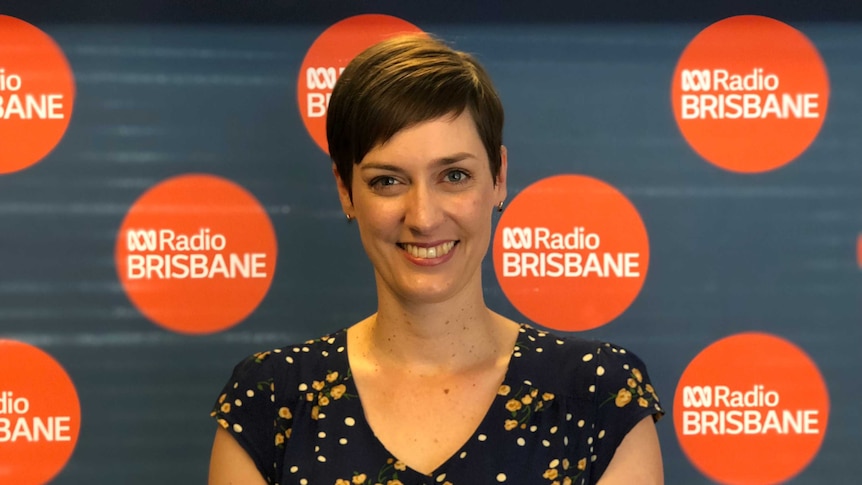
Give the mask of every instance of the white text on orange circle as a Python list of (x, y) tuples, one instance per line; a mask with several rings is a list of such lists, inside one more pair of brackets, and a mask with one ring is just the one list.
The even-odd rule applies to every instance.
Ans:
[(821, 117), (818, 93), (791, 92), (778, 92), (780, 80), (777, 74), (769, 73), (762, 67), (755, 67), (748, 73), (732, 73), (725, 69), (681, 69), (679, 80), (682, 92), (680, 118), (685, 119), (764, 119), (768, 118), (783, 119), (815, 119)]
[(36, 119), (65, 119), (63, 99), (65, 97), (61, 94), (41, 94), (27, 93), (19, 94), (23, 84), (21, 76), (13, 73), (6, 73), (5, 68), (0, 67), (0, 94), (0, 115), (0, 120), (6, 120), (15, 118), (27, 120)]
[(683, 387), (682, 435), (748, 435), (773, 433), (782, 435), (795, 434), (820, 434), (819, 421), (819, 409), (778, 409), (780, 402), (780, 394), (774, 390), (767, 390), (765, 385), (758, 384), (747, 390), (733, 390), (728, 386), (721, 385), (711, 386), (687, 386)]
[[(306, 71), (306, 88), (310, 91), (307, 95), (307, 115), (310, 119), (325, 116), (331, 95), (331, 92), (337, 80), (345, 68), (325, 67), (309, 67)], [(311, 92), (316, 90), (328, 92)]]
[(219, 277), (227, 279), (256, 279), (267, 278), (267, 254), (258, 252), (223, 252), (227, 246), (227, 237), (219, 233), (212, 233), (211, 228), (202, 228), (195, 234), (179, 234), (171, 229), (131, 229), (126, 232), (126, 246), (130, 253), (127, 257), (126, 277), (131, 280), (142, 279), (211, 279)]
[[(70, 430), (71, 416), (50, 416), (46, 417), (34, 416), (26, 416), (30, 409), (30, 404), (28, 399), (24, 397), (16, 397), (12, 391), (2, 391), (0, 395), (0, 443), (16, 442), (20, 441), (35, 442), (43, 441), (54, 442), (71, 441)], [(10, 417), (5, 417), (8, 415), (17, 415)]]

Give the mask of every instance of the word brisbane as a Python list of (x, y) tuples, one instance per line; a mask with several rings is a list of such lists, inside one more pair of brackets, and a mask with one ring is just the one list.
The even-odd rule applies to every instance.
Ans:
[(263, 253), (216, 253), (212, 255), (205, 253), (183, 253), (179, 254), (132, 254), (127, 256), (127, 278), (131, 280), (148, 279), (213, 279), (217, 278), (230, 279), (252, 279), (267, 278), (267, 255)]
[[(71, 416), (53, 416), (43, 417), (26, 415), (30, 409), (30, 404), (28, 399), (24, 397), (16, 397), (12, 391), (2, 391), (0, 395), (0, 443), (12, 443), (20, 441), (31, 442), (58, 442), (71, 441)], [(10, 415), (18, 416), (6, 417)]]
[(813, 119), (820, 118), (819, 103), (819, 95), (815, 93), (798, 93), (794, 94), (782, 93), (768, 93), (764, 95), (759, 93), (740, 93), (722, 94), (683, 94), (681, 100), (681, 111), (680, 115), (682, 119)]
[(771, 409), (764, 411), (757, 409), (750, 409), (734, 410), (703, 410), (691, 411), (687, 410), (682, 412), (682, 435), (755, 435), (776, 434), (780, 435), (799, 434), (820, 434), (819, 410), (815, 409), (803, 410), (783, 410)]
[(17, 92), (22, 88), (23, 82), (21, 76), (16, 74), (7, 74), (4, 68), (0, 68), (0, 120), (18, 119), (22, 120), (43, 119), (64, 119), (64, 96), (60, 94), (43, 94), (21, 93)]
[(562, 277), (571, 278), (595, 276), (601, 278), (617, 277), (632, 278), (640, 277), (639, 265), (640, 254), (632, 252), (584, 252), (503, 252), (502, 257), (504, 277)]

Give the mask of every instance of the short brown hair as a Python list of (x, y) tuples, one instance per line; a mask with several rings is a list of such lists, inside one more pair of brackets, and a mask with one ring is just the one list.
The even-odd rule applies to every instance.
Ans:
[(338, 174), (350, 193), (352, 180), (352, 166), (359, 163), (374, 147), (387, 141), (402, 129), (449, 114), (459, 115), (467, 108), (471, 114), (488, 156), (491, 173), (495, 182), (500, 170), (502, 137), (504, 115), (501, 102), (488, 74), (472, 55), (452, 49), (437, 39), (415, 34), (391, 38), (371, 46), (351, 61), (342, 73), (333, 90), (327, 112), (326, 128), (329, 152)]

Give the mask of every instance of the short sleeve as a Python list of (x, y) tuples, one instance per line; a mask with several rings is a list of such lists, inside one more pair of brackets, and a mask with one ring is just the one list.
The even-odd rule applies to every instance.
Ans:
[(597, 405), (593, 444), (592, 480), (598, 480), (607, 468), (617, 448), (629, 431), (645, 417), (652, 416), (656, 422), (663, 416), (664, 412), (656, 392), (651, 382), (644, 363), (634, 354), (611, 344), (603, 344), (596, 350), (596, 391)]
[(292, 421), (291, 411), (286, 407), (279, 409), (276, 399), (276, 388), (274, 366), (276, 359), (270, 359), (271, 351), (256, 353), (245, 359), (236, 366), (230, 379), (217, 399), (211, 414), (223, 428), (230, 432), (251, 458), (268, 483), (275, 483), (282, 456), (277, 452), (288, 436)]

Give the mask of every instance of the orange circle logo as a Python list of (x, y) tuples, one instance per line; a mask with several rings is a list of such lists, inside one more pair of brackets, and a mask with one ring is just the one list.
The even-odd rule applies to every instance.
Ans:
[(142, 313), (154, 322), (176, 332), (191, 334), (204, 334), (224, 330), (240, 322), (258, 306), (269, 289), (275, 268), (277, 246), (274, 230), (267, 213), (250, 193), (232, 182), (211, 175), (184, 175), (167, 180), (152, 188), (138, 199), (127, 214), (118, 234), (115, 253), (119, 278), (129, 298)]
[(32, 345), (10, 340), (0, 340), (0, 451), (0, 483), (11, 483), (23, 485), (39, 485), (47, 483), (59, 473), (70, 459), (78, 439), (81, 419), (80, 406), (75, 386), (61, 365), (48, 354)]
[(692, 462), (703, 474), (720, 483), (764, 485), (784, 482), (802, 471), (816, 455), (825, 435), (829, 414), (829, 398), (825, 383), (814, 362), (800, 349), (786, 340), (765, 333), (743, 333), (719, 340), (702, 351), (686, 368), (681, 378), (674, 397), (674, 424), (681, 447)]
[(60, 141), (67, 129), (72, 113), (75, 91), (73, 75), (67, 60), (60, 48), (47, 34), (27, 22), (5, 15), (0, 15), (0, 140), (3, 140), (3, 155), (0, 159), (0, 174), (15, 172), (30, 167), (44, 158)]
[(496, 230), (493, 247), (493, 257), (496, 274), (505, 295), (520, 312), (541, 325), (564, 331), (586, 330), (604, 325), (622, 313), (634, 300), (642, 287), (649, 265), (649, 245), (647, 231), (636, 209), (622, 193), (606, 183), (591, 177), (576, 175), (558, 175), (536, 182), (517, 195), (501, 217)]
[(328, 143), (326, 137), (325, 118), (329, 101), (335, 82), (349, 62), (363, 50), (383, 40), (401, 34), (423, 32), (418, 27), (397, 17), (377, 14), (364, 14), (347, 18), (332, 25), (318, 37), (308, 51), (303, 61), (297, 83), (297, 91), (300, 114), (311, 137), (324, 152), (328, 153)]
[(698, 154), (710, 162), (726, 170), (745, 173), (762, 172), (778, 168), (790, 162), (804, 152), (816, 137), (824, 121), (829, 99), (829, 83), (826, 68), (816, 48), (804, 34), (780, 21), (760, 16), (746, 15), (728, 18), (706, 28), (691, 41), (680, 58), (674, 73), (671, 96), (675, 118), (684, 138)]

